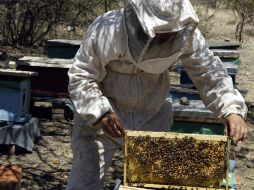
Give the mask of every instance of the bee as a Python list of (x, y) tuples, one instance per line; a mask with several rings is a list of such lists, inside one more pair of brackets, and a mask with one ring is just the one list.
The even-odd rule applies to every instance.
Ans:
[[(129, 145), (127, 149), (128, 153), (127, 160), (127, 167), (129, 167), (131, 163), (135, 163), (134, 173), (139, 175), (135, 182), (142, 182), (153, 183), (153, 177), (160, 179), (160, 183), (181, 186), (192, 186), (194, 185), (207, 187), (211, 184), (219, 184), (220, 180), (225, 176), (225, 159), (224, 159), (226, 147), (225, 142), (214, 142), (197, 140), (192, 137), (176, 138), (170, 139), (162, 137), (157, 138), (148, 136), (139, 136), (137, 137), (129, 137), (128, 141)], [(210, 180), (212, 175), (214, 180)], [(130, 176), (127, 180), (132, 180)], [(208, 183), (203, 184), (204, 181)], [(132, 176), (132, 173), (128, 174)]]

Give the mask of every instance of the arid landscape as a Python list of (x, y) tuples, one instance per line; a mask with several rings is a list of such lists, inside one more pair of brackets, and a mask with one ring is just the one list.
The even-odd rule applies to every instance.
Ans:
[[(73, 124), (73, 121), (40, 119), (40, 123), (41, 137), (37, 143), (33, 152), (32, 153), (13, 155), (0, 155), (0, 163), (6, 164), (11, 163), (21, 164), (23, 168), (22, 180), (20, 190), (60, 190), (66, 188), (67, 181), (71, 167), (72, 157), (70, 146), (70, 136)], [(237, 163), (235, 173), (238, 184), (238, 190), (254, 190), (254, 31), (254, 26), (249, 25), (245, 28), (243, 44), (240, 49), (241, 53), (241, 63), (237, 78), (238, 88), (247, 90), (248, 94), (245, 97), (249, 110), (247, 121), (249, 131), (248, 133), (248, 137), (242, 145), (241, 151), (236, 153)], [(234, 41), (234, 34), (236, 22), (233, 12), (221, 10), (207, 23), (205, 23), (205, 26), (209, 32), (205, 33), (207, 39), (225, 41)], [(123, 149), (116, 152), (115, 157), (109, 170), (106, 176), (105, 190), (109, 190), (113, 189), (116, 179), (122, 178), (123, 172)], [(6, 52), (13, 57), (21, 57), (26, 54), (25, 52), (14, 54), (11, 49), (6, 49)], [(9, 63), (5, 62), (1, 62), (2, 66)], [(26, 53), (31, 54), (31, 52)]]

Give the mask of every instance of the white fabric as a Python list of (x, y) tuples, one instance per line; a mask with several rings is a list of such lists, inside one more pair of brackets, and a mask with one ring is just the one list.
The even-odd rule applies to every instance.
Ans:
[(244, 118), (246, 118), (247, 111), (247, 107), (244, 99), (238, 90), (234, 89), (231, 77), (227, 75), (227, 71), (221, 61), (218, 57), (213, 55), (213, 52), (208, 49), (205, 45), (205, 40), (200, 31), (196, 30), (194, 34), (190, 38), (189, 48), (184, 55), (179, 58), (183, 63), (186, 70), (189, 76), (192, 80), (197, 88), (202, 99), (207, 108), (216, 114), (220, 117), (225, 117), (228, 115), (233, 113), (241, 115)]
[[(110, 165), (115, 149), (120, 146), (116, 144), (104, 135), (94, 134), (94, 129), (89, 128), (88, 126), (76, 125), (74, 130), (72, 134), (72, 142), (73, 160), (73, 164), (69, 180), (67, 187), (67, 190), (102, 190), (105, 177), (105, 173)], [(86, 130), (82, 129), (86, 126)]]
[(176, 52), (169, 57), (163, 58), (158, 58), (145, 60), (140, 62), (136, 64), (136, 66), (145, 71), (150, 73), (157, 74), (161, 73), (168, 69), (172, 64), (176, 62), (180, 55), (180, 52)]
[[(126, 26), (128, 37), (128, 45), (136, 66), (146, 72), (156, 74), (163, 72), (168, 69), (170, 65), (176, 61), (186, 47), (186, 33), (191, 32), (192, 34), (198, 21), (198, 20), (192, 7), (188, 1), (171, 1), (167, 2), (161, 1), (135, 1), (129, 0), (131, 6), (126, 6), (125, 14)], [(144, 32), (142, 28), (152, 27), (152, 22), (157, 28), (150, 28), (154, 35), (150, 35), (144, 28)], [(165, 10), (161, 10), (159, 6), (164, 6)], [(146, 14), (152, 14), (151, 17), (147, 18)], [(167, 18), (164, 14), (168, 11)], [(161, 38), (163, 33), (164, 34), (163, 41)]]
[(189, 0), (176, 0), (172, 1), (164, 0), (127, 0), (135, 11), (144, 30), (152, 39), (156, 33), (174, 32), (179, 31), (185, 26), (191, 23), (198, 23), (199, 21), (198, 17), (195, 12)]
[[(207, 107), (222, 118), (231, 113), (236, 113), (245, 117), (247, 109), (243, 99), (239, 92), (233, 88), (232, 80), (227, 75), (226, 70), (219, 59), (205, 46), (205, 41), (199, 30), (189, 26), (182, 28), (177, 37), (172, 40), (170, 49), (160, 49), (160, 51), (169, 51), (172, 56), (167, 57), (168, 62), (163, 62), (163, 65), (157, 63), (156, 74), (149, 68), (151, 65), (147, 64), (143, 67), (138, 67), (129, 50), (128, 45), (128, 37), (125, 25), (124, 10), (116, 10), (107, 13), (97, 18), (93, 24), (89, 27), (84, 40), (76, 56), (73, 66), (69, 71), (69, 93), (77, 112), (75, 115), (75, 123), (72, 140), (72, 147), (74, 154), (73, 168), (71, 174), (68, 185), (68, 190), (84, 189), (88, 190), (101, 189), (103, 184), (104, 176), (113, 154), (116, 148), (122, 145), (122, 139), (112, 139), (107, 137), (96, 123), (106, 112), (113, 111), (117, 113), (124, 124), (126, 129), (134, 130), (155, 131), (169, 131), (171, 125), (173, 121), (171, 103), (166, 101), (170, 86), (170, 78), (167, 69), (174, 64), (174, 60), (178, 57), (183, 63), (186, 70), (197, 87), (204, 102)], [(183, 18), (179, 18), (181, 22), (186, 17), (190, 18), (183, 13)], [(184, 10), (192, 10), (192, 7), (183, 7)], [(133, 1), (134, 4), (140, 1)], [(178, 25), (179, 30), (182, 26)]]

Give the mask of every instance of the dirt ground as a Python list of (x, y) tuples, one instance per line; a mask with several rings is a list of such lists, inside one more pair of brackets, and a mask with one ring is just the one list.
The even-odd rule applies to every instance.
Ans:
[[(21, 184), (21, 190), (61, 190), (66, 188), (67, 181), (71, 167), (72, 157), (70, 146), (70, 138), (71, 130), (73, 125), (72, 121), (55, 121), (42, 119), (40, 122), (41, 138), (32, 153), (10, 156), (4, 155), (0, 155), (0, 163), (6, 164), (10, 163), (14, 164), (15, 163), (22, 164), (23, 170), (23, 174)], [(239, 187), (240, 190), (254, 190), (254, 83), (254, 67), (253, 63), (254, 59), (254, 38), (251, 32), (253, 28), (249, 27), (246, 31), (243, 45), (240, 49), (242, 62), (238, 73), (237, 80), (239, 88), (248, 90), (246, 100), (250, 109), (248, 120), (249, 133), (247, 139), (243, 144), (240, 152), (236, 153), (237, 163), (235, 173), (240, 184)], [(229, 40), (234, 38), (235, 17), (231, 14), (226, 13), (222, 11), (215, 16), (210, 22), (212, 27), (208, 30), (207, 37), (212, 39)], [(115, 157), (109, 170), (106, 176), (105, 190), (111, 190), (114, 186), (116, 179), (121, 178), (123, 170), (123, 150), (116, 151)]]
[(240, 152), (236, 154), (237, 164), (235, 172), (239, 179), (240, 183), (240, 190), (254, 190), (254, 124), (254, 82), (253, 84), (254, 78), (254, 68), (253, 64), (254, 56), (253, 51), (254, 53), (254, 48), (253, 46), (254, 42), (253, 38), (248, 38), (241, 48), (241, 60), (242, 60), (240, 69), (238, 75), (237, 80), (239, 84), (239, 88), (248, 90), (248, 94), (246, 95), (245, 99), (249, 108), (248, 121), (248, 127), (249, 131), (248, 133), (248, 137), (244, 143)]
[[(247, 104), (249, 108), (248, 121), (248, 127), (249, 131), (248, 133), (248, 137), (244, 143), (243, 143), (241, 151), (238, 153), (236, 153), (236, 157), (237, 163), (235, 173), (240, 183), (239, 188), (241, 190), (254, 190), (254, 124), (254, 82), (254, 67), (253, 63), (254, 59), (254, 32), (253, 34), (254, 29), (253, 26), (246, 26), (245, 30), (243, 43), (240, 49), (241, 61), (240, 67), (238, 72), (237, 77), (238, 88), (248, 90), (248, 93), (245, 98)], [(234, 35), (235, 24), (236, 22), (234, 14), (232, 12), (222, 11), (217, 13), (211, 22), (213, 27), (210, 28), (208, 36), (213, 39), (231, 39)]]

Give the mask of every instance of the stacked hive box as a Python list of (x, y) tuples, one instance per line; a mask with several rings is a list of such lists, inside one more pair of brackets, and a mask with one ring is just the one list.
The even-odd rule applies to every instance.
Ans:
[(31, 88), (32, 96), (51, 97), (68, 97), (68, 71), (72, 64), (74, 57), (80, 46), (81, 41), (75, 40), (54, 39), (52, 40), (48, 40), (45, 45), (47, 52), (47, 57), (31, 57), (27, 56), (20, 59), (14, 62), (9, 63), (18, 70), (24, 70), (37, 72), (39, 73), (38, 77), (31, 79)]
[[(37, 101), (56, 105), (57, 104), (61, 106), (55, 107), (50, 108), (51, 113), (47, 114), (47, 119), (54, 118), (56, 114), (58, 119), (68, 119), (68, 120), (73, 118), (73, 107), (68, 94), (68, 84), (69, 80), (68, 75), (68, 71), (73, 63), (73, 59), (80, 46), (81, 41), (75, 40), (54, 39), (52, 40), (48, 40), (45, 45), (47, 50), (47, 57), (34, 57), (26, 56), (16, 61), (13, 61), (9, 63), (12, 67), (14, 67), (18, 70), (34, 71), (39, 73), (38, 77), (32, 78), (31, 83), (31, 90), (32, 100), (31, 109), (34, 115), (41, 117), (44, 111), (36, 106), (34, 106)], [(61, 102), (60, 104), (57, 102)]]
[[(229, 76), (231, 76), (232, 80), (234, 85), (236, 85), (236, 77), (240, 62), (240, 51), (237, 49), (240, 47), (240, 43), (230, 43), (212, 42), (208, 42), (208, 45), (211, 51), (213, 51), (214, 55), (219, 57), (222, 61), (224, 65), (227, 70)], [(193, 83), (186, 72), (182, 64), (179, 64), (178, 66), (178, 70), (180, 73), (180, 84), (184, 85), (188, 85), (192, 86), (194, 84)]]
[(32, 118), (29, 111), (30, 105), (30, 77), (36, 75), (36, 72), (21, 71), (2, 69), (0, 69), (0, 144), (6, 146), (12, 146), (16, 145), (25, 149), (31, 152), (34, 146), (33, 142), (33, 138), (40, 136), (39, 127), (39, 123), (37, 118)]
[(13, 121), (22, 122), (26, 121), (29, 117), (30, 89), (30, 80), (28, 79), (21, 79), (15, 80), (17, 79), (9, 78), (9, 79), (5, 77), (6, 78), (0, 78), (0, 97), (1, 101), (0, 110), (0, 120), (5, 121)]
[(28, 120), (30, 116), (29, 112), (30, 100), (30, 76), (32, 76), (36, 74), (37, 73), (31, 72), (20, 72), (12, 70), (2, 70), (4, 69), (0, 70), (0, 100), (1, 98), (0, 107), (0, 121), (15, 122), (24, 122)]
[(8, 64), (14, 67), (18, 70), (37, 72), (39, 75), (31, 79), (31, 92), (32, 96), (36, 96), (63, 97), (68, 97), (68, 77), (67, 73), (72, 64), (72, 60), (70, 59), (46, 58), (48, 57), (32, 57), (26, 56), (21, 58), (17, 61), (13, 61)]
[[(173, 109), (175, 117), (175, 121), (173, 126), (171, 130), (174, 132), (201, 133), (202, 134), (211, 134), (224, 135), (224, 125), (222, 121), (217, 118), (217, 116), (205, 108), (205, 107), (199, 96), (197, 91), (191, 80), (188, 76), (181, 64), (179, 64), (178, 69), (180, 72), (180, 85), (172, 85), (172, 87), (169, 95), (169, 99), (173, 104)], [(241, 45), (239, 43), (219, 42), (208, 42), (209, 48), (213, 51), (214, 55), (219, 56), (223, 63), (227, 69), (228, 73), (231, 77), (233, 82), (236, 87), (236, 76), (237, 72), (240, 62), (240, 53), (238, 49)], [(185, 105), (181, 104), (181, 98), (185, 97), (189, 100), (189, 104)]]
[[(171, 129), (172, 132), (186, 133), (199, 134), (220, 135), (224, 135), (225, 131), (224, 121), (218, 118), (215, 114), (208, 110), (206, 108), (201, 100), (199, 95), (195, 87), (182, 67), (178, 67), (180, 68), (180, 85), (172, 85), (168, 100), (172, 102), (173, 106), (174, 116), (174, 123)], [(222, 61), (227, 69), (228, 73), (231, 77), (235, 87), (237, 87), (236, 76), (237, 72), (240, 62), (240, 53), (238, 49), (240, 45), (239, 43), (226, 43), (210, 42), (210, 48), (214, 53), (215, 55), (219, 56)], [(236, 186), (233, 173), (231, 173), (230, 186), (235, 189)], [(231, 168), (233, 168), (235, 163), (234, 158), (233, 152), (230, 157)], [(181, 103), (183, 98), (188, 100), (186, 104)]]

